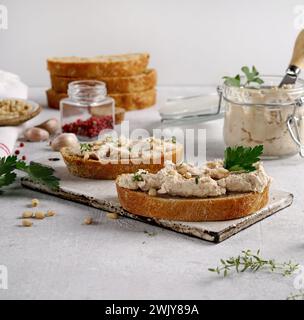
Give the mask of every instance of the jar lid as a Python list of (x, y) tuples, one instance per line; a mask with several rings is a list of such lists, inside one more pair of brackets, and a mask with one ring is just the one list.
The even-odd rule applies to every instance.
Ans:
[(218, 95), (215, 91), (214, 93), (197, 95), (191, 96), (179, 96), (172, 98), (168, 98), (160, 108), (159, 111), (162, 121), (179, 120), (188, 120), (198, 118), (202, 121), (209, 121), (217, 119), (223, 118), (223, 112), (220, 112), (219, 107), (219, 99)]

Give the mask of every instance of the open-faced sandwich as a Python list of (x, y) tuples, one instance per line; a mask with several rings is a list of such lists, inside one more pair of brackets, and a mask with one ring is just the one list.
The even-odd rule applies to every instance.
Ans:
[(270, 177), (266, 174), (259, 157), (262, 153), (263, 145), (252, 148), (237, 147), (226, 149), (224, 160), (218, 160), (211, 162), (207, 162), (205, 166), (199, 168), (184, 163), (180, 164), (166, 163), (165, 167), (156, 173), (152, 173), (146, 170), (140, 170), (133, 174), (124, 174), (118, 177), (116, 181), (117, 191), (121, 206), (130, 213), (153, 218), (184, 221), (215, 221), (239, 218), (249, 215), (263, 208), (268, 203), (269, 193)]
[(157, 139), (152, 137), (144, 139), (132, 140), (120, 136), (118, 139), (108, 136), (98, 141), (90, 143), (82, 143), (72, 147), (65, 147), (60, 150), (64, 160), (71, 174), (81, 177), (95, 179), (103, 179), (107, 180), (116, 179), (119, 174), (126, 173), (133, 173), (141, 169), (147, 170), (154, 174), (164, 167), (165, 161), (169, 160), (176, 164), (183, 160), (183, 146), (177, 143), (175, 138), (169, 139)]

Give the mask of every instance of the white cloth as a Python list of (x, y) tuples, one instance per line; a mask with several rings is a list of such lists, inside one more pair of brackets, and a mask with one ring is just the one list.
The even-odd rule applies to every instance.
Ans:
[(0, 70), (0, 99), (12, 98), (27, 99), (28, 97), (28, 87), (20, 80), (19, 76), (16, 75), (11, 73)]
[[(0, 70), (0, 99), (14, 98), (27, 100), (28, 96), (28, 88), (20, 79), (17, 75), (7, 72)], [(19, 135), (25, 127), (24, 125), (16, 127), (0, 127), (0, 157), (5, 157), (13, 153), (14, 147)]]
[(2, 157), (6, 157), (14, 152), (13, 151), (13, 150), (18, 137), (21, 130), (21, 127), (0, 127), (0, 158)]

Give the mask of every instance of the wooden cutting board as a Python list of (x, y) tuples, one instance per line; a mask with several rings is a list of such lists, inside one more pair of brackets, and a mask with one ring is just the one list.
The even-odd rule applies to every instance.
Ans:
[(52, 191), (43, 186), (33, 182), (26, 178), (22, 178), (22, 185), (31, 189), (56, 196), (65, 199), (77, 202), (109, 212), (114, 212), (126, 217), (175, 231), (184, 234), (213, 242), (218, 243), (224, 240), (269, 216), (291, 205), (293, 200), (293, 195), (288, 192), (276, 190), (271, 190), (269, 203), (266, 207), (250, 216), (243, 218), (234, 220), (217, 222), (192, 222), (194, 223), (152, 219), (134, 215), (122, 209), (119, 204), (114, 181), (106, 181), (83, 179), (70, 175), (63, 161), (51, 161), (45, 157), (35, 162), (53, 167), (55, 170), (55, 175), (61, 179), (59, 191)]

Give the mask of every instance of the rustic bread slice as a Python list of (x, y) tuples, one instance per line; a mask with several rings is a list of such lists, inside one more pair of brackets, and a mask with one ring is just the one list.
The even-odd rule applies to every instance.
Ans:
[[(145, 91), (151, 89), (155, 87), (157, 83), (157, 71), (153, 69), (149, 69), (138, 75), (127, 77), (96, 77), (85, 80), (97, 80), (106, 83), (108, 93), (128, 93)], [(83, 80), (83, 78), (76, 78), (62, 77), (54, 75), (51, 75), (51, 79), (52, 87), (56, 92), (61, 93), (66, 93), (68, 90), (68, 86), (70, 82)]]
[(247, 193), (232, 193), (225, 196), (209, 198), (186, 198), (167, 196), (159, 196), (153, 197), (142, 191), (135, 191), (123, 188), (116, 184), (119, 200), (122, 207), (127, 211), (133, 214), (158, 219), (193, 222), (206, 221), (221, 221), (235, 219), (244, 217), (256, 212), (265, 206), (269, 199), (269, 186), (266, 187), (262, 193), (253, 192)]
[[(115, 103), (117, 108), (122, 108), (126, 110), (134, 110), (147, 108), (153, 106), (156, 102), (157, 95), (155, 89), (145, 91), (129, 93), (119, 94), (110, 94), (108, 95), (115, 99)], [(57, 93), (54, 89), (50, 89), (46, 91), (48, 104), (49, 107), (55, 109), (59, 109), (60, 101), (61, 100), (67, 97), (67, 93)]]
[(183, 158), (183, 150), (182, 146), (178, 146), (176, 150), (171, 153), (166, 154), (162, 155), (161, 160), (159, 164), (136, 164), (131, 162), (128, 164), (119, 163), (117, 164), (112, 163), (104, 164), (96, 160), (89, 159), (85, 160), (81, 157), (70, 153), (68, 148), (62, 148), (60, 151), (66, 165), (69, 171), (73, 175), (85, 178), (107, 180), (114, 180), (120, 175), (124, 173), (134, 173), (140, 169), (147, 170), (152, 173), (155, 173), (162, 169), (166, 160), (170, 157), (174, 163), (179, 163)]
[(109, 94), (115, 101), (116, 106), (123, 108), (128, 111), (148, 108), (156, 104), (157, 98), (157, 94), (156, 89), (152, 89), (146, 91), (129, 93), (123, 94)]
[(124, 77), (139, 74), (145, 71), (149, 62), (149, 53), (133, 53), (135, 54), (111, 55), (107, 55), (90, 58), (73, 57), (51, 58), (47, 59), (47, 67), (51, 74), (66, 77), (79, 77), (84, 79), (98, 77)]

